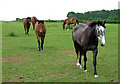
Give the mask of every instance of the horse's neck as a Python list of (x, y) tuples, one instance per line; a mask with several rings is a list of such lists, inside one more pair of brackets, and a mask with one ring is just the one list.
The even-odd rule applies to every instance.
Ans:
[(88, 42), (93, 43), (97, 41), (98, 41), (97, 34), (95, 26), (93, 28), (89, 27), (91, 28), (86, 28), (84, 31), (85, 35), (86, 33), (86, 37), (88, 41)]

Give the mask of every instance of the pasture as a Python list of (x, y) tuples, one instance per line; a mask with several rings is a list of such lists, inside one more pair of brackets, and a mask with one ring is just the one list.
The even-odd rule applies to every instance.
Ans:
[[(44, 48), (43, 52), (40, 54), (38, 50), (38, 46), (37, 39), (35, 34), (35, 30), (34, 32), (33, 29), (32, 23), (30, 29), (29, 36), (25, 36), (24, 33), (23, 22), (2, 22), (2, 81), (5, 82), (112, 82), (110, 81), (117, 82), (118, 80), (118, 24), (106, 24), (106, 45), (103, 47), (99, 46), (101, 45), (99, 44), (97, 59), (97, 71), (99, 78), (94, 78), (93, 72), (94, 72), (92, 52), (87, 52), (87, 71), (89, 72), (85, 73), (83, 72), (83, 68), (79, 70), (76, 66), (76, 60), (77, 58), (74, 49), (72, 38), (72, 30), (68, 31), (67, 30), (63, 30), (62, 25), (64, 23), (58, 22), (46, 22), (45, 21), (47, 30), (45, 39)], [(82, 56), (82, 64), (82, 68), (84, 64), (83, 58)]]

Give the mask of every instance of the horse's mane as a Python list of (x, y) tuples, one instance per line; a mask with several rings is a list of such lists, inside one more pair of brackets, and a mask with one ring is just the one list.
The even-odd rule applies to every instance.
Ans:
[(105, 29), (105, 25), (103, 25), (107, 22), (106, 21), (102, 22), (103, 21), (99, 21), (97, 22), (93, 22), (88, 25), (91, 27), (92, 27), (98, 24), (98, 25), (102, 25)]
[(44, 24), (44, 20), (37, 20), (38, 24), (40, 23)]
[(97, 22), (93, 22), (87, 25), (90, 27), (92, 27), (96, 25), (97, 24), (99, 24)]
[(31, 17), (27, 17), (26, 19), (31, 19)]

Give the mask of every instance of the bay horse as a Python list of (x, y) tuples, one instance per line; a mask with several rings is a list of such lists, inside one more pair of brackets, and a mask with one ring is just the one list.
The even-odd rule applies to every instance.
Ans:
[(77, 22), (78, 25), (79, 23), (78, 19), (72, 18), (68, 18), (64, 21), (63, 26), (63, 31), (65, 28), (65, 24), (67, 24), (67, 27), (70, 31), (70, 24), (74, 24), (75, 27)]
[(23, 22), (25, 31), (25, 35), (27, 35), (28, 37), (29, 33), (28, 35), (29, 31), (29, 30), (31, 23), (31, 17), (28, 17), (24, 19)]
[(38, 19), (37, 19), (34, 15), (31, 19), (33, 27), (33, 31), (35, 27), (35, 23), (36, 23)]
[[(42, 49), (43, 52), (43, 46), (46, 32), (46, 26), (44, 22), (44, 20), (37, 20), (36, 24), (35, 25), (35, 31), (38, 43), (39, 52), (41, 53), (41, 50)], [(41, 49), (40, 48), (40, 37), (41, 39)]]
[(81, 23), (85, 24), (89, 24), (93, 22), (85, 21)]
[[(75, 26), (72, 32), (72, 37), (75, 49), (77, 56), (77, 67), (81, 69), (82, 68), (81, 63), (81, 57), (83, 54), (84, 58), (84, 72), (87, 72), (86, 67), (86, 63), (87, 59), (86, 54), (87, 51), (92, 51), (93, 53), (93, 57), (94, 73), (94, 77), (95, 77), (99, 78), (98, 77), (96, 69), (96, 59), (98, 51), (98, 39), (100, 42), (101, 46), (105, 46), (105, 25), (106, 21), (103, 22), (99, 21), (97, 22), (93, 22), (89, 24), (85, 24), (81, 23), (83, 24), (77, 24), (79, 25)], [(78, 60), (78, 54), (80, 51), (80, 57)]]

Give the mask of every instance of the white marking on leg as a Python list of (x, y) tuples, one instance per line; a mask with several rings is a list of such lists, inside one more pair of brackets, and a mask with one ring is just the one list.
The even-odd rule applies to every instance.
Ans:
[(85, 72), (87, 72), (87, 70), (82, 71)]
[(100, 76), (96, 75), (93, 77), (97, 78)]
[(77, 66), (79, 69), (82, 69), (82, 67), (79, 63), (78, 61)]

